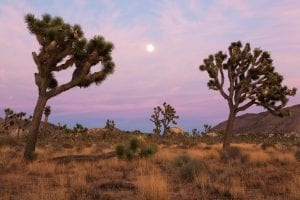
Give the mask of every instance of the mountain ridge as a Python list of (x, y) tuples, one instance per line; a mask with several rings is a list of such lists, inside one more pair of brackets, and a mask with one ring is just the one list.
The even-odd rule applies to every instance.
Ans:
[[(236, 134), (254, 133), (257, 134), (267, 134), (282, 133), (286, 134), (294, 132), (300, 133), (300, 103), (292, 106), (284, 108), (284, 110), (288, 110), (291, 112), (291, 116), (281, 117), (275, 116), (271, 114), (271, 113), (267, 111), (258, 113), (247, 113), (236, 117), (235, 124), (234, 123), (233, 133)], [(212, 128), (212, 130), (217, 132), (224, 131), (226, 127), (227, 120), (221, 122)]]

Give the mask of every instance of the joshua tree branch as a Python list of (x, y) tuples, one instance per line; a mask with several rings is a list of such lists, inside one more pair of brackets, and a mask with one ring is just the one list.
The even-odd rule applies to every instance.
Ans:
[(254, 103), (255, 105), (255, 100), (254, 99), (250, 101), (242, 106), (237, 108), (237, 112), (243, 111), (247, 109), (253, 105)]
[(75, 61), (74, 58), (71, 58), (69, 59), (64, 63), (60, 65), (53, 68), (52, 71), (59, 71), (64, 70), (73, 65)]

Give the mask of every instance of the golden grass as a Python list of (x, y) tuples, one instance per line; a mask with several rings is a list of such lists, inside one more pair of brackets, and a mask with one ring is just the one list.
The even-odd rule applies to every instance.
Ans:
[(168, 187), (167, 183), (165, 179), (158, 171), (154, 170), (150, 175), (147, 173), (145, 174), (141, 174), (137, 179), (137, 186), (139, 195), (139, 199), (144, 200), (165, 200), (169, 199), (168, 194)]
[[(125, 193), (134, 199), (149, 200), (181, 199), (185, 197), (194, 197), (198, 193), (200, 199), (224, 198), (239, 199), (249, 199), (265, 197), (265, 199), (300, 199), (300, 179), (299, 164), (296, 160), (294, 155), (298, 148), (292, 148), (288, 149), (283, 146), (262, 150), (260, 146), (255, 144), (233, 144), (232, 146), (239, 148), (242, 155), (248, 155), (250, 159), (242, 163), (238, 158), (235, 162), (225, 163), (220, 159), (221, 144), (207, 145), (202, 143), (188, 149), (184, 149), (174, 145), (170, 148), (160, 146), (157, 154), (150, 158), (144, 159), (138, 159), (130, 161), (113, 158), (92, 162), (72, 162), (65, 164), (59, 164), (55, 162), (45, 160), (55, 157), (76, 154), (93, 155), (112, 150), (106, 147), (101, 148), (94, 144), (87, 147), (83, 147), (79, 150), (75, 147), (53, 152), (49, 146), (37, 148), (38, 157), (36, 161), (26, 164), (22, 159), (22, 151), (17, 151), (12, 147), (0, 147), (0, 199), (34, 199), (40, 199), (44, 200), (57, 199), (91, 199), (91, 192), (105, 193), (112, 199), (119, 198), (118, 194), (124, 191), (111, 189), (107, 191), (99, 189), (98, 186), (105, 183), (121, 182), (132, 183), (137, 191), (125, 191)], [(186, 183), (179, 179), (176, 167), (172, 163), (176, 157), (184, 154), (188, 155), (193, 159), (199, 159), (205, 162), (209, 168), (207, 172), (196, 175), (193, 181)]]

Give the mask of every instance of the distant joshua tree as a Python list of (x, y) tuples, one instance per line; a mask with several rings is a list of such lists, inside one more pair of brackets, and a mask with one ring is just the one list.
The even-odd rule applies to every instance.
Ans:
[(294, 96), (296, 93), (296, 88), (290, 89), (287, 87), (282, 85), (283, 76), (274, 71), (273, 61), (269, 53), (258, 48), (251, 51), (250, 44), (248, 43), (244, 46), (239, 42), (233, 42), (228, 49), (229, 56), (221, 51), (204, 59), (204, 64), (199, 67), (201, 71), (206, 71), (209, 76), (208, 86), (210, 89), (219, 91), (223, 98), (227, 101), (229, 108), (229, 114), (223, 144), (223, 149), (228, 149), (230, 146), (235, 118), (238, 112), (243, 111), (254, 105), (262, 106), (273, 114), (279, 116), (284, 116), (288, 114), (282, 110), (286, 105), (288, 101), (288, 96)]
[[(24, 158), (29, 161), (35, 150), (39, 127), (45, 105), (49, 99), (77, 86), (83, 88), (89, 87), (93, 83), (100, 84), (109, 74), (113, 73), (114, 68), (114, 64), (112, 60), (111, 53), (113, 48), (113, 44), (107, 41), (101, 36), (96, 36), (92, 39), (88, 40), (84, 37), (80, 25), (75, 25), (73, 26), (64, 22), (62, 18), (58, 17), (52, 17), (48, 14), (43, 15), (41, 19), (35, 18), (35, 16), (31, 14), (27, 14), (25, 17), (25, 21), (30, 32), (35, 35), (40, 47), (40, 53), (33, 52), (32, 55), (38, 71), (35, 75), (35, 82), (38, 87), (38, 99), (35, 108), (27, 142), (25, 147)], [(75, 65), (72, 76), (69, 82), (63, 84), (59, 84), (54, 75), (54, 72), (60, 72), (67, 69), (71, 69)], [(98, 71), (92, 73), (92, 68), (98, 65), (101, 62), (101, 66)]]
[(151, 116), (150, 121), (152, 121), (154, 123), (155, 127), (153, 130), (155, 134), (160, 135), (161, 129), (161, 125), (163, 128), (163, 134), (167, 134), (167, 132), (170, 127), (169, 128), (170, 123), (177, 124), (177, 123), (178, 122), (174, 121), (180, 117), (177, 115), (176, 116), (176, 111), (171, 105), (164, 102), (163, 104), (163, 108), (162, 108), (159, 106), (158, 106), (154, 108), (154, 112)]
[(160, 135), (161, 131), (161, 122), (160, 118), (161, 108), (158, 106), (154, 108), (154, 112), (151, 116), (150, 121), (152, 121), (154, 123), (155, 127), (153, 130), (153, 131), (156, 135)]
[(114, 120), (111, 120), (107, 119), (105, 127), (105, 129), (108, 129), (109, 131), (113, 131), (115, 127), (115, 123)]
[(3, 126), (4, 130), (8, 132), (6, 133), (9, 134), (9, 128), (12, 127), (16, 127), (17, 129), (17, 139), (19, 139), (21, 129), (22, 130), (24, 130), (24, 127), (28, 125), (31, 122), (32, 116), (30, 116), (27, 118), (25, 118), (26, 114), (27, 113), (23, 112), (15, 113), (12, 109), (8, 108), (7, 108), (5, 109), (4, 110), (5, 116), (5, 120)]
[(204, 124), (203, 127), (204, 129), (201, 133), (201, 135), (205, 135), (211, 131), (211, 125), (207, 124)]
[(48, 123), (48, 119), (50, 114), (51, 114), (51, 106), (46, 106), (44, 110), (45, 119), (44, 117), (45, 124), (46, 123)]
[(176, 126), (177, 122), (175, 120), (179, 118), (178, 114), (177, 116), (176, 114), (176, 110), (171, 105), (166, 103), (165, 101), (163, 104), (163, 109), (161, 109), (161, 112), (163, 116), (162, 120), (161, 120), (163, 128), (164, 128), (163, 134), (167, 134), (168, 129), (170, 128), (169, 125), (171, 123), (175, 124)]

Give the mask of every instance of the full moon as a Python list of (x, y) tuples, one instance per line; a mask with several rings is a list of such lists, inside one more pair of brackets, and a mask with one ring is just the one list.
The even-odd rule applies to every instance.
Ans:
[(147, 44), (146, 49), (149, 53), (150, 53), (154, 52), (155, 48), (153, 45), (154, 44)]

